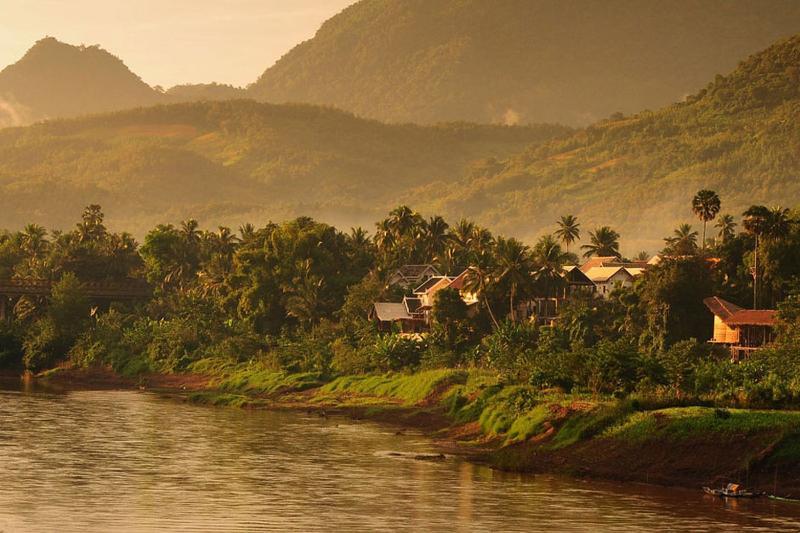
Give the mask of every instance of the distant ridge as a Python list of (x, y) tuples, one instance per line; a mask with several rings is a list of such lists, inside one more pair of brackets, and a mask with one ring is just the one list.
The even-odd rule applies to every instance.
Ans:
[(362, 0), (325, 22), (314, 38), (297, 46), (266, 71), (248, 92), (252, 97), (273, 102), (304, 102), (336, 106), (366, 117), (395, 122), (432, 123), (459, 120), (500, 123), (559, 123), (584, 126), (618, 112), (628, 113), (661, 107), (695, 92), (717, 73), (730, 71), (738, 60), (800, 30), (800, 3), (795, 0), (390, 0)]

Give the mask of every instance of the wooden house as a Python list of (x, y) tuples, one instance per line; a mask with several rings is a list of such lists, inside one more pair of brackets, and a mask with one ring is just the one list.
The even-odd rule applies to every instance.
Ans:
[(714, 324), (713, 337), (710, 342), (728, 347), (731, 353), (732, 360), (739, 361), (749, 356), (752, 352), (762, 348), (774, 342), (775, 338), (774, 328), (777, 314), (776, 310), (751, 310), (745, 309), (718, 297), (704, 298), (704, 303), (714, 316)]

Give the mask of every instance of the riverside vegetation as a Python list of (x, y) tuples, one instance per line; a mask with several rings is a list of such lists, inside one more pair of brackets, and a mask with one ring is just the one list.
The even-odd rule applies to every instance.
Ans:
[[(108, 232), (100, 206), (89, 206), (73, 231), (51, 231), (35, 225), (0, 236), (0, 277), (48, 279), (55, 283), (47, 301), (23, 297), (16, 302), (10, 322), (0, 325), (0, 366), (55, 377), (64, 372), (106, 368), (145, 385), (159, 375), (202, 375), (210, 381), (191, 399), (217, 404), (335, 409), (415, 424), (489, 452), (486, 459), (504, 468), (557, 470), (668, 483), (699, 482), (713, 476), (747, 475), (752, 480), (780, 479), (782, 492), (797, 494), (800, 461), (800, 397), (800, 226), (790, 210), (754, 206), (744, 214), (739, 232), (732, 216), (718, 215), (720, 199), (711, 191), (700, 191), (693, 207), (703, 223), (713, 222), (706, 242), (686, 223), (665, 239), (664, 259), (640, 278), (633, 288), (616, 290), (609, 299), (574, 297), (551, 328), (511, 321), (513, 302), (550, 293), (562, 283), (561, 268), (579, 261), (573, 252), (583, 229), (574, 217), (567, 217), (531, 247), (463, 220), (450, 226), (442, 217), (424, 218), (402, 205), (377, 224), (374, 237), (359, 227), (346, 232), (305, 217), (282, 223), (203, 232), (195, 220), (153, 228), (140, 246), (130, 235)], [(477, 313), (470, 315), (456, 292), (444, 289), (436, 295), (431, 332), (422, 339), (378, 331), (366, 318), (373, 301), (400, 299), (403, 290), (387, 286), (386, 277), (401, 265), (429, 262), (450, 273), (468, 267), (467, 286), (478, 295)], [(711, 319), (701, 299), (714, 294), (744, 303), (753, 297), (750, 267), (758, 254), (759, 307), (778, 305), (780, 320), (777, 343), (737, 365), (705, 342), (711, 332)], [(155, 290), (147, 301), (97, 306), (82, 293), (82, 281), (146, 279)], [(603, 226), (587, 232), (583, 255), (620, 255), (619, 234)]]

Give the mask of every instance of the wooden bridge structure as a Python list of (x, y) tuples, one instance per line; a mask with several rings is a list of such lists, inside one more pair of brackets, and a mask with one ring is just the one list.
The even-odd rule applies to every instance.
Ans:
[[(141, 280), (126, 280), (124, 281), (89, 281), (81, 283), (81, 288), (87, 298), (94, 303), (101, 304), (109, 304), (116, 301), (132, 301), (146, 299), (152, 294), (152, 290), (147, 283)], [(45, 298), (50, 295), (54, 282), (44, 279), (0, 279), (0, 320), (9, 320), (10, 311), (21, 297)]]

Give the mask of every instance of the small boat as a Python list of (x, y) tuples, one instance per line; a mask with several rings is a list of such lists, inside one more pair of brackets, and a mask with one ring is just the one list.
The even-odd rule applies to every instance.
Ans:
[(761, 496), (763, 493), (757, 493), (747, 490), (739, 484), (730, 483), (721, 489), (714, 489), (707, 487), (703, 487), (704, 493), (711, 495), (724, 498), (753, 498)]

